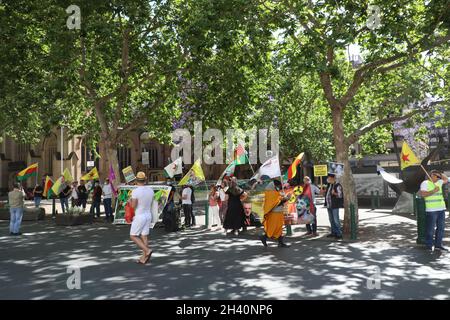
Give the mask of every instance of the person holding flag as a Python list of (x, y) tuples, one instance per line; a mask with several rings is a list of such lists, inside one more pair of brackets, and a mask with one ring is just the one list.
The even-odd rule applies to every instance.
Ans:
[(282, 185), (280, 181), (275, 180), (266, 187), (266, 191), (264, 193), (264, 219), (263, 224), (265, 233), (259, 237), (264, 246), (267, 247), (267, 240), (271, 238), (278, 241), (278, 247), (286, 248), (290, 246), (284, 242), (284, 236), (283, 238), (282, 233), (284, 222), (284, 204), (288, 201), (291, 196), (290, 195), (286, 195), (282, 192)]
[(428, 179), (421, 183), (419, 194), (425, 199), (426, 223), (426, 246), (428, 251), (433, 251), (433, 244), (435, 250), (448, 251), (442, 244), (445, 228), (445, 213), (446, 207), (442, 192), (443, 184), (448, 184), (448, 177), (438, 170), (434, 170), (429, 174), (406, 142), (404, 141), (402, 146), (401, 157), (401, 170), (413, 165), (420, 165), (428, 178)]
[(103, 199), (103, 203), (105, 211), (105, 220), (111, 222), (113, 221), (112, 203), (113, 189), (111, 184), (109, 178), (105, 178), (104, 184), (102, 188)]
[(433, 244), (435, 250), (448, 251), (448, 249), (444, 248), (442, 244), (445, 228), (445, 215), (446, 205), (443, 197), (442, 186), (448, 183), (448, 177), (444, 174), (437, 170), (432, 170), (428, 180), (422, 182), (419, 193), (425, 199), (426, 221), (426, 246), (429, 251), (433, 251)]
[(244, 228), (245, 224), (245, 212), (241, 201), (243, 201), (247, 198), (247, 194), (242, 189), (238, 187), (236, 177), (232, 177), (230, 181), (230, 186), (226, 188), (225, 192), (228, 196), (227, 211), (224, 220), (223, 227), (226, 232), (231, 229), (230, 234), (237, 235), (239, 229)]
[(87, 203), (89, 193), (85, 185), (85, 181), (81, 179), (80, 184), (77, 189), (78, 191), (79, 202), (79, 206), (83, 208), (83, 212), (85, 211)]
[(188, 227), (196, 225), (195, 216), (193, 209), (193, 202), (194, 198), (193, 193), (194, 192), (192, 187), (196, 185), (202, 181), (205, 181), (205, 177), (200, 163), (200, 159), (197, 159), (193, 165), (186, 175), (181, 180), (178, 185), (183, 187), (182, 196), (181, 194), (182, 200), (183, 210), (185, 217), (185, 226)]

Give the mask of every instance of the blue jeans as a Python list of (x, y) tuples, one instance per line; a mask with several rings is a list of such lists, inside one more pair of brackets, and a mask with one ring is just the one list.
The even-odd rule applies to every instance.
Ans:
[(13, 233), (19, 233), (19, 230), (21, 225), (23, 214), (23, 208), (10, 208), (10, 232)]
[(103, 203), (104, 205), (106, 218), (112, 217), (113, 213), (112, 212), (112, 199), (110, 198), (105, 198), (103, 199)]
[(342, 236), (342, 234), (339, 217), (339, 208), (332, 209), (328, 208), (327, 207), (329, 219), (331, 227), (331, 234), (335, 235), (336, 236)]
[(93, 200), (90, 211), (90, 213), (94, 215), (95, 214), (99, 219), (100, 215), (100, 210), (101, 200)]
[(65, 198), (60, 198), (61, 205), (62, 209), (62, 211), (64, 214), (66, 209), (68, 210), (69, 208), (68, 197), (63, 197)]
[(34, 197), (35, 208), (36, 207), (37, 209), (40, 205), (40, 203), (42, 199), (41, 197)]
[(433, 247), (433, 236), (435, 236), (434, 243), (435, 247), (442, 247), (442, 241), (444, 233), (445, 225), (445, 212), (443, 209), (442, 211), (430, 212), (426, 212), (426, 243), (427, 247)]

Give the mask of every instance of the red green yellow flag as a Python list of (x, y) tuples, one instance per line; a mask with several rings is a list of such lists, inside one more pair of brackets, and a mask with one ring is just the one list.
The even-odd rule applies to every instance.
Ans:
[(288, 170), (288, 180), (293, 178), (296, 176), (297, 172), (297, 168), (303, 158), (304, 154), (303, 152), (297, 156), (291, 165)]
[(17, 174), (17, 180), (22, 181), (34, 176), (37, 176), (38, 167), (38, 163), (34, 163), (36, 164), (33, 164), (21, 171)]
[(51, 189), (53, 185), (53, 183), (52, 179), (49, 178), (49, 176), (46, 176), (46, 178), (44, 186), (43, 196), (49, 198), (53, 195), (53, 191)]

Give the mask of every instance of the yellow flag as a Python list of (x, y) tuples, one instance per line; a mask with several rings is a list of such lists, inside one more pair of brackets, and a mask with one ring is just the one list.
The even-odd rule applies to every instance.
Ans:
[(64, 182), (64, 178), (62, 175), (53, 185), (51, 189), (51, 190), (55, 195), (59, 195), (59, 194), (62, 190), (65, 185)]
[(99, 179), (99, 177), (98, 172), (96, 167), (94, 167), (90, 172), (82, 177), (81, 180), (92, 180)]
[(200, 159), (198, 159), (193, 165), (191, 169), (189, 171), (182, 179), (179, 183), (178, 185), (180, 186), (188, 184), (193, 185), (195, 185), (202, 181), (205, 181), (205, 177), (202, 168), (201, 169)]
[(412, 165), (420, 165), (421, 163), (417, 157), (415, 155), (412, 150), (406, 142), (404, 141), (402, 146), (401, 155), (401, 167), (402, 171), (403, 169)]
[(66, 168), (63, 173), (64, 179), (67, 183), (69, 183), (73, 181), (74, 180), (69, 170)]

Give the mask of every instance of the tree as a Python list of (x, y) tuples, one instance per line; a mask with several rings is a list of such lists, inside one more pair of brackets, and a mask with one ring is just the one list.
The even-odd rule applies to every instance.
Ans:
[[(432, 1), (425, 5), (420, 1), (380, 1), (369, 3), (379, 5), (381, 22), (374, 30), (368, 20), (373, 18), (368, 11), (369, 2), (336, 1), (325, 1), (319, 2), (283, 0), (279, 1), (256, 1), (255, 11), (271, 12), (276, 27), (266, 25), (273, 30), (277, 30), (283, 44), (289, 48), (280, 58), (292, 71), (316, 75), (331, 113), (333, 128), (333, 139), (336, 150), (336, 160), (345, 164), (343, 183), (345, 194), (345, 207), (344, 232), (348, 234), (350, 230), (350, 213), (348, 209), (350, 203), (357, 204), (355, 188), (349, 164), (349, 148), (364, 135), (377, 128), (431, 110), (431, 105), (416, 109), (405, 115), (400, 114), (405, 104), (398, 101), (405, 92), (400, 92), (398, 99), (391, 100), (393, 88), (384, 87), (392, 72), (401, 77), (415, 63), (423, 64), (424, 60), (421, 53), (428, 53), (429, 59), (435, 62), (428, 63), (429, 75), (436, 82), (438, 77), (432, 67), (442, 67), (436, 60), (444, 57), (442, 50), (448, 53), (448, 43), (450, 39), (448, 14), (449, 3), (445, 1)], [(358, 112), (362, 101), (367, 109), (368, 101), (363, 101), (369, 91), (377, 91), (378, 99), (370, 102), (373, 114), (364, 124), (349, 132), (344, 125)], [(358, 45), (365, 61), (353, 69), (345, 56), (349, 45)], [(439, 90), (431, 90), (427, 93), (435, 95)]]
[[(180, 84), (178, 78), (187, 60), (177, 39), (178, 15), (176, 2), (135, 0), (123, 1), (77, 1), (81, 15), (81, 26), (79, 30), (66, 28), (66, 22), (70, 25), (73, 13), (65, 13), (71, 1), (43, 1), (38, 2), (18, 1), (7, 4), (5, 13), (23, 17), (12, 29), (20, 38), (19, 45), (29, 42), (30, 38), (27, 32), (31, 29), (34, 34), (34, 43), (40, 43), (28, 53), (32, 58), (23, 65), (27, 68), (36, 61), (36, 76), (48, 75), (45, 79), (50, 80), (38, 88), (42, 92), (50, 92), (49, 103), (57, 107), (55, 114), (59, 116), (59, 123), (63, 123), (69, 127), (72, 133), (91, 132), (91, 138), (98, 140), (103, 164), (102, 176), (106, 176), (110, 162), (117, 173), (118, 167), (116, 147), (121, 138), (137, 128), (147, 127), (162, 140), (171, 129), (172, 120), (179, 111), (177, 92)], [(30, 96), (41, 104), (43, 100), (37, 92)], [(26, 84), (33, 83), (32, 79), (27, 79)]]

